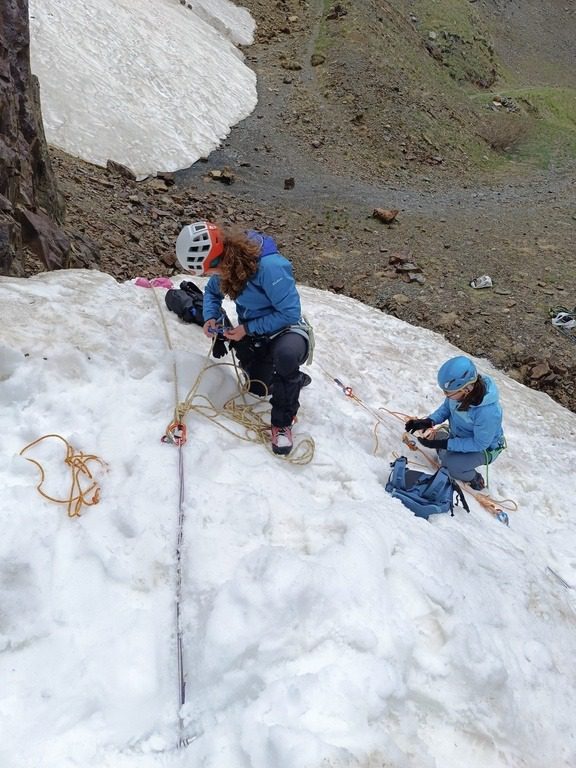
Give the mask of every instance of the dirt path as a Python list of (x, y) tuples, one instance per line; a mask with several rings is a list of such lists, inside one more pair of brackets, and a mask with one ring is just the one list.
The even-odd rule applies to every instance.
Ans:
[[(339, 33), (338, 18), (326, 25), (326, 4), (320, 0), (242, 0), (259, 22), (259, 40), (245, 51), (247, 62), (257, 72), (259, 99), (255, 112), (240, 124), (209, 158), (176, 175), (176, 186), (163, 189), (124, 182), (78, 166), (73, 159), (58, 156), (59, 170), (67, 197), (69, 222), (103, 245), (102, 267), (121, 279), (134, 274), (158, 274), (158, 258), (170, 264), (175, 236), (184, 222), (193, 218), (214, 217), (268, 230), (294, 264), (299, 282), (345, 294), (416, 324), (436, 330), (466, 352), (489, 359), (521, 381), (550, 393), (555, 399), (576, 411), (576, 347), (550, 325), (550, 306), (576, 307), (576, 169), (569, 166), (540, 170), (509, 162), (503, 175), (479, 178), (457, 162), (433, 165), (409, 157), (410, 147), (391, 121), (379, 146), (361, 116), (380, 107), (393, 110), (397, 84), (374, 86), (362, 55), (365, 40), (345, 37), (327, 76), (324, 63), (312, 67), (312, 56), (325, 50), (327, 34)], [(407, 283), (390, 260), (392, 254), (408, 254), (417, 267), (417, 280)], [(371, 216), (375, 207), (399, 210), (395, 223), (386, 226)], [(399, 161), (391, 152), (383, 168), (381, 150), (387, 141), (406, 145)], [(232, 171), (235, 181), (228, 187), (211, 178), (209, 172), (226, 167)], [(492, 289), (473, 291), (470, 279), (488, 273), (495, 283)], [(401, 93), (403, 108), (411, 109), (415, 96)], [(365, 0), (367, 4), (399, 15), (387, 4)], [(348, 88), (351, 77), (359, 80), (355, 95)], [(103, 207), (102, 188), (110, 191), (107, 207)]]
[[(569, 407), (576, 409), (572, 382), (576, 371), (576, 349), (550, 325), (548, 310), (553, 305), (576, 306), (576, 186), (574, 168), (553, 168), (543, 171), (510, 164), (506, 178), (473, 180), (469, 175), (424, 169), (408, 178), (392, 169), (385, 179), (376, 173), (370, 179), (352, 162), (342, 162), (342, 146), (359, 141), (355, 133), (343, 136), (339, 111), (324, 98), (317, 68), (311, 65), (325, 15), (324, 3), (314, 0), (302, 11), (288, 34), (279, 35), (271, 42), (258, 42), (248, 50), (248, 62), (258, 74), (259, 102), (255, 112), (234, 130), (223, 146), (206, 160), (179, 174), (178, 185), (206, 187), (209, 170), (230, 167), (237, 178), (221, 195), (249, 210), (251, 204), (263, 208), (271, 228), (295, 263), (298, 279), (311, 285), (340, 291), (413, 322), (439, 331), (457, 345), (475, 355), (486, 356), (524, 382), (547, 391)], [(409, 250), (427, 282), (405, 283), (387, 262), (391, 253)], [(389, 227), (370, 217), (375, 206), (400, 210), (395, 224)], [(468, 281), (485, 272), (493, 277), (494, 289), (475, 293)], [(294, 179), (294, 188), (284, 189), (285, 179)], [(294, 63), (302, 69), (289, 69)]]

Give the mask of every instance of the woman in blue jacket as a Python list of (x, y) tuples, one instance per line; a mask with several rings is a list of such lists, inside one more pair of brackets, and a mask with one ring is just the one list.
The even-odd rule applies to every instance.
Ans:
[[(424, 435), (417, 438), (422, 445), (436, 449), (442, 465), (448, 469), (452, 477), (469, 483), (472, 488), (479, 490), (485, 487), (484, 477), (475, 469), (482, 465), (491, 463), (506, 446), (502, 428), (502, 411), (496, 386), (491, 378), (479, 374), (472, 360), (464, 356), (457, 356), (446, 361), (438, 371), (438, 384), (445, 394), (445, 399), (441, 406), (426, 418), (409, 419), (405, 425), (406, 430), (413, 434), (418, 431), (423, 431)], [(441, 424), (448, 420), (448, 429), (433, 430), (433, 426)]]
[[(271, 427), (272, 448), (275, 454), (287, 455), (293, 447), (291, 426), (299, 408), (299, 394), (302, 387), (310, 383), (310, 377), (300, 372), (299, 367), (308, 357), (309, 337), (301, 316), (301, 305), (290, 262), (280, 255), (273, 239), (257, 232), (221, 227), (205, 220), (184, 227), (177, 239), (176, 249), (178, 261), (185, 269), (210, 276), (204, 292), (203, 310), (205, 335), (211, 337), (218, 332), (231, 342), (241, 366), (248, 376), (250, 392), (261, 397), (271, 393)], [(223, 328), (223, 296), (229, 296), (235, 303), (239, 325)]]

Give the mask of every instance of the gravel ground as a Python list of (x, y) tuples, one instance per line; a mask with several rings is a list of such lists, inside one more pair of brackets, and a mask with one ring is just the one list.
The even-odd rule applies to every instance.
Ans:
[[(405, 30), (407, 44), (420, 45), (402, 15), (386, 3), (367, 0), (363, 13), (350, 3), (334, 3), (327, 11), (322, 0), (282, 0), (273, 4), (263, 0), (243, 0), (259, 22), (258, 40), (244, 53), (259, 77), (259, 105), (250, 117), (234, 129), (219, 150), (187, 170), (138, 183), (52, 150), (56, 174), (67, 199), (68, 225), (101, 245), (100, 267), (120, 279), (173, 273), (175, 238), (181, 226), (198, 217), (235, 222), (269, 231), (294, 264), (299, 282), (345, 294), (416, 324), (436, 330), (468, 353), (486, 357), (525, 384), (545, 391), (568, 408), (576, 411), (576, 344), (553, 329), (548, 314), (551, 306), (576, 307), (576, 188), (574, 163), (565, 160), (544, 170), (513, 162), (480, 173), (458, 147), (436, 149), (416, 131), (416, 111), (442, 115), (448, 107), (439, 90), (418, 96), (402, 93), (404, 80), (392, 77), (389, 61), (381, 66), (371, 53), (368, 67), (357, 34), (378, 34), (386, 41), (383, 29)], [(475, 291), (468, 282), (480, 274), (490, 274), (494, 287)], [(373, 210), (398, 211), (390, 224), (374, 217)], [(483, 4), (496, 14), (503, 10), (486, 0)], [(473, 119), (464, 109), (457, 113), (458, 120)], [(30, 273), (40, 268), (31, 260)]]

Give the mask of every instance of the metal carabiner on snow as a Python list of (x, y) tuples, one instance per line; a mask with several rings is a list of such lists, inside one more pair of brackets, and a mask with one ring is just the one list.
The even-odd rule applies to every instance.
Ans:
[(177, 446), (185, 444), (187, 437), (187, 431), (185, 423), (172, 422), (166, 429), (166, 433), (162, 436), (161, 441), (164, 443), (171, 443)]
[(339, 379), (335, 378), (334, 379), (335, 383), (340, 387), (345, 395), (349, 397), (353, 397), (354, 395), (352, 387), (348, 386), (345, 386)]

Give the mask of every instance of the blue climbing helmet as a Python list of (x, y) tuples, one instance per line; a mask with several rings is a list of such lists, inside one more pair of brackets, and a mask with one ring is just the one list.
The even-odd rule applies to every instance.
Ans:
[(476, 381), (478, 377), (478, 372), (473, 362), (467, 356), (456, 356), (446, 361), (439, 369), (437, 379), (439, 387), (445, 392), (451, 393), (455, 392)]

